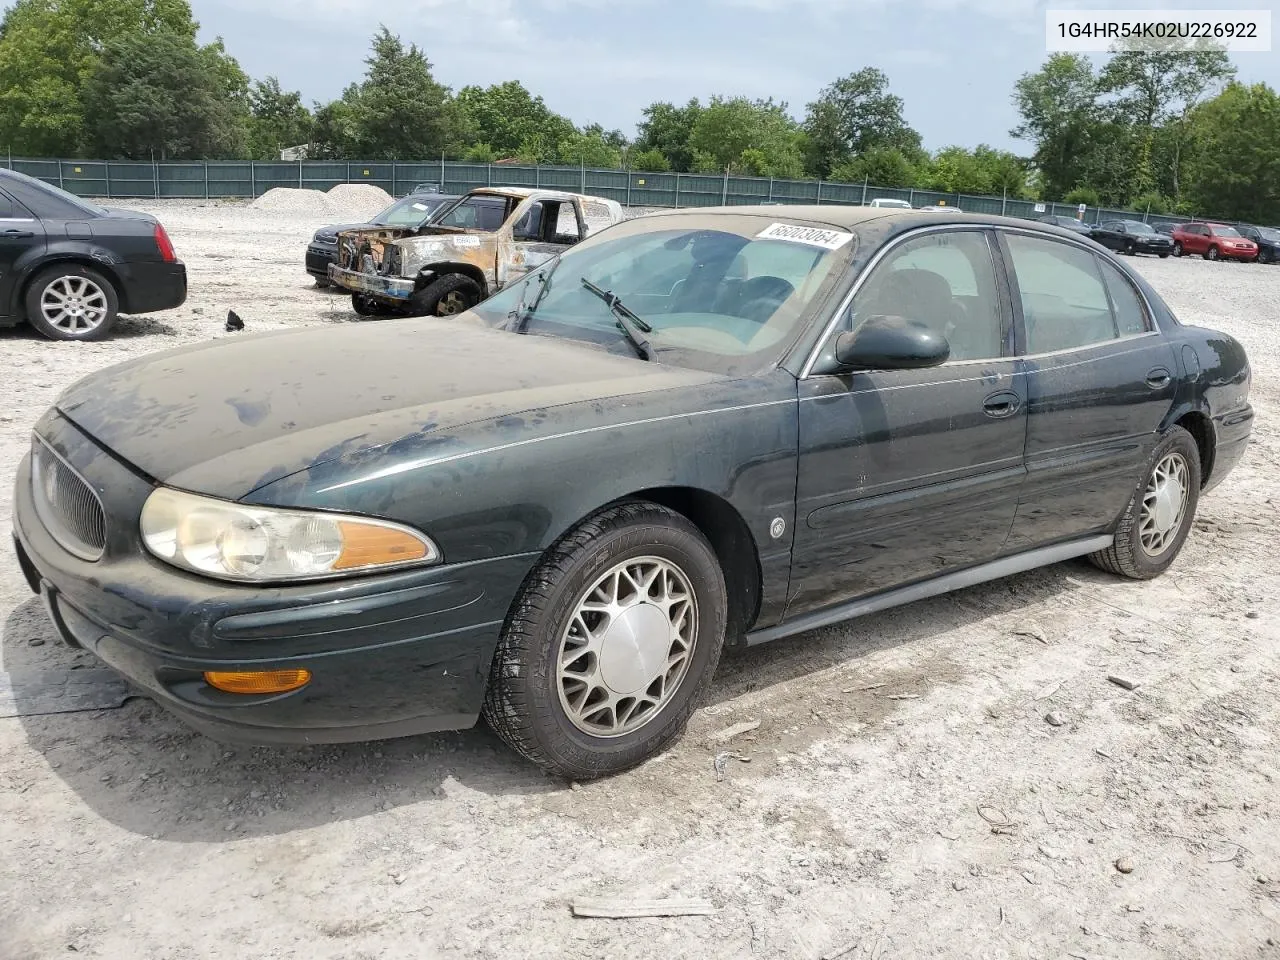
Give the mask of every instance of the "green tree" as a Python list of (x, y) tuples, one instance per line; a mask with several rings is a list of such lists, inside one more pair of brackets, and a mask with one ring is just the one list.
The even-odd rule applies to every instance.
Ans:
[(303, 104), (299, 93), (283, 91), (277, 78), (272, 76), (263, 81), (256, 81), (248, 95), (251, 114), (248, 142), (248, 151), (251, 158), (265, 160), (279, 159), (280, 152), (286, 148), (309, 143), (312, 135), (313, 119), (311, 113)]
[[(1181, 162), (1188, 135), (1187, 120), (1192, 110), (1207, 96), (1217, 92), (1236, 72), (1225, 52), (1219, 49), (1187, 49), (1175, 41), (1154, 41), (1149, 49), (1124, 51), (1113, 55), (1099, 76), (1099, 92), (1115, 97), (1109, 107), (1117, 120), (1135, 128), (1132, 193), (1137, 194), (1163, 189), (1176, 199), (1181, 191)], [(1157, 144), (1164, 127), (1169, 127), (1166, 139), (1173, 149), (1159, 152)]]
[(555, 153), (555, 162), (562, 164), (611, 169), (619, 169), (622, 164), (622, 149), (609, 141), (602, 132), (597, 129), (590, 132), (576, 132), (558, 143)]
[(697, 118), (688, 143), (694, 154), (694, 168), (700, 172), (733, 173), (790, 178), (803, 175), (803, 161), (800, 150), (798, 126), (787, 112), (786, 103), (775, 103), (772, 99), (752, 101), (742, 97), (730, 98), (713, 97)]
[(98, 68), (104, 50), (119, 41), (163, 32), (195, 41), (197, 27), (187, 0), (17, 0), (5, 13), (0, 26), (0, 135), (14, 154), (41, 156), (73, 154), (87, 145), (83, 89)]
[(1188, 191), (1197, 209), (1218, 217), (1268, 224), (1280, 223), (1280, 96), (1266, 84), (1245, 85), (1232, 80), (1221, 94), (1196, 108), (1191, 118), (1197, 148), (1189, 169)]
[(89, 121), (86, 132), (94, 149), (100, 156), (163, 160), (237, 156), (244, 148), (246, 110), (241, 95), (248, 81), (218, 43), (200, 49), (189, 34), (160, 30), (153, 33), (126, 35), (107, 44), (83, 89), (82, 100)]
[(1013, 98), (1021, 119), (1010, 135), (1033, 144), (1032, 162), (1038, 170), (1046, 196), (1064, 195), (1080, 182), (1083, 166), (1090, 152), (1096, 147), (1100, 116), (1098, 79), (1089, 60), (1081, 55), (1056, 53), (1051, 55), (1039, 71), (1023, 75), (1016, 83)]
[(651, 172), (665, 172), (671, 169), (668, 159), (662, 151), (656, 148), (648, 148), (633, 154), (630, 159), (631, 168), (638, 171)]
[(654, 102), (643, 110), (643, 119), (637, 129), (636, 147), (643, 152), (658, 151), (665, 157), (666, 168), (679, 172), (690, 172), (693, 168), (693, 149), (690, 144), (694, 127), (702, 113), (703, 107), (697, 99), (692, 99), (681, 108), (667, 102)]
[(919, 175), (916, 164), (900, 148), (889, 146), (875, 146), (854, 158), (843, 162), (832, 169), (829, 179), (840, 182), (861, 183), (866, 182), (872, 185), (886, 187), (911, 187), (916, 185)]
[(828, 177), (834, 168), (874, 148), (883, 147), (897, 148), (907, 158), (920, 152), (920, 137), (906, 122), (903, 116), (903, 100), (889, 92), (887, 75), (875, 68), (868, 67), (837, 80), (822, 90), (817, 100), (808, 105), (804, 129), (807, 136), (807, 165), (810, 175)]
[(458, 92), (457, 103), (461, 124), (460, 137), (466, 142), (486, 143), (502, 158), (527, 151), (553, 153), (557, 145), (573, 137), (576, 131), (571, 121), (551, 111), (540, 96), (535, 96), (516, 80), (486, 87), (466, 86)]
[(449, 90), (434, 79), (430, 61), (414, 43), (407, 46), (383, 25), (374, 37), (365, 77), (360, 83), (348, 86), (341, 98), (342, 106), (317, 113), (317, 143), (320, 155), (356, 157), (371, 160), (417, 160), (440, 155), (455, 141), (458, 132), (457, 111)]

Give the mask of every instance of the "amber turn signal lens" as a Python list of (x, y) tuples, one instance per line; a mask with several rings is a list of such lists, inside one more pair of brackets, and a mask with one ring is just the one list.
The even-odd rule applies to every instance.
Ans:
[(311, 678), (310, 672), (304, 669), (237, 672), (210, 671), (204, 673), (204, 680), (211, 686), (225, 692), (240, 694), (259, 694), (282, 693), (298, 689), (307, 684)]
[(342, 552), (331, 569), (340, 570), (399, 563), (424, 559), (427, 555), (427, 547), (421, 540), (394, 528), (339, 521), (338, 525), (342, 536)]

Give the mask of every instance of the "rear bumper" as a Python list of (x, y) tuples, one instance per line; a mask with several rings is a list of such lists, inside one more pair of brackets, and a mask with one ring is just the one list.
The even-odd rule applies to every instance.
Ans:
[(145, 262), (128, 264), (117, 268), (122, 283), (121, 298), (121, 311), (128, 314), (142, 314), (175, 308), (183, 304), (188, 296), (188, 284), (186, 266), (181, 262)]
[(359, 272), (343, 268), (334, 263), (328, 269), (328, 277), (334, 284), (349, 290), (370, 296), (398, 302), (410, 301), (417, 285), (413, 279), (387, 277)]
[[(470, 727), (478, 717), (496, 644), (511, 600), (537, 557), (522, 555), (327, 583), (274, 587), (242, 586), (188, 575), (153, 559), (136, 540), (137, 513), (150, 485), (94, 446), (65, 421), (58, 421), (57, 436), (46, 437), (102, 496), (108, 519), (108, 547), (101, 560), (87, 563), (60, 547), (34, 513), (29, 456), (19, 464), (13, 511), (14, 538), (20, 566), (31, 587), (40, 594), (58, 634), (68, 644), (89, 650), (190, 725), (219, 739), (262, 744), (348, 742)], [(224, 693), (203, 682), (206, 670), (300, 669), (311, 671), (311, 683), (291, 693), (249, 696)]]
[(1254, 416), (1252, 405), (1246, 404), (1243, 408), (1213, 419), (1216, 441), (1213, 464), (1208, 482), (1204, 485), (1204, 492), (1211, 490), (1219, 484), (1241, 461), (1248, 447)]

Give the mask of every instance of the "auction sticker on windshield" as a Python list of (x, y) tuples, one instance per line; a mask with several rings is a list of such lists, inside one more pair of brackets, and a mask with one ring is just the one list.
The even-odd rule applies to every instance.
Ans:
[(839, 249), (853, 238), (853, 234), (848, 232), (778, 223), (774, 223), (756, 235), (756, 239), (775, 239), (815, 246), (831, 250)]

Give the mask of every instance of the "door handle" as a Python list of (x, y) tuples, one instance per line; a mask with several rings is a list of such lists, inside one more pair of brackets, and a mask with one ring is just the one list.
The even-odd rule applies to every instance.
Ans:
[(1001, 392), (989, 396), (984, 400), (983, 409), (987, 416), (997, 419), (1008, 417), (1017, 412), (1020, 407), (1020, 399), (1016, 394), (1009, 392)]
[(1148, 373), (1145, 383), (1152, 389), (1158, 390), (1168, 385), (1171, 380), (1171, 374), (1166, 370), (1162, 368), (1156, 368)]
[(28, 231), (23, 231), (15, 229), (3, 230), (3, 236), (7, 238), (12, 238), (16, 239), (21, 238), (32, 238), (35, 236), (34, 232)]

